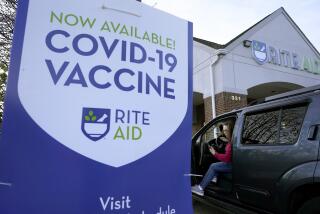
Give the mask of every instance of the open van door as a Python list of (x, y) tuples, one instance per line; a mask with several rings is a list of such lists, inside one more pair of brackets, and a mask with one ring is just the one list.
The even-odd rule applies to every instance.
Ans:
[[(207, 171), (210, 165), (215, 162), (217, 162), (220, 160), (215, 159), (213, 155), (209, 152), (209, 145), (213, 146), (218, 152), (223, 153), (226, 145), (222, 142), (218, 140), (218, 136), (221, 134), (219, 126), (230, 122), (235, 123), (236, 119), (236, 113), (231, 113), (233, 114), (224, 115), (214, 119), (202, 128), (198, 133), (194, 135), (192, 142), (192, 170), (191, 168), (192, 176), (192, 185), (200, 183), (204, 175)], [(230, 184), (226, 185), (223, 184), (221, 179), (218, 178), (218, 185), (210, 185), (205, 189), (208, 191), (213, 190), (211, 191), (216, 191), (220, 189), (226, 192), (231, 192), (232, 190), (231, 175), (226, 177), (230, 180)], [(223, 187), (219, 189), (219, 184), (223, 185)]]

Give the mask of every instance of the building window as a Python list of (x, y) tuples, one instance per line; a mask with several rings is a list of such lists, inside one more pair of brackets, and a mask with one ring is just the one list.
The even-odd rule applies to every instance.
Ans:
[(304, 106), (286, 107), (265, 112), (260, 112), (246, 115), (245, 119), (243, 132), (242, 137), (242, 144), (249, 145), (264, 145), (293, 144), (297, 141), (303, 121), (307, 106), (305, 104)]

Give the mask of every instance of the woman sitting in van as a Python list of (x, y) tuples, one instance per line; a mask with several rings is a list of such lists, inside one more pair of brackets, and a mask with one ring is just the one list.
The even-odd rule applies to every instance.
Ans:
[(221, 162), (213, 163), (210, 166), (204, 177), (199, 185), (196, 185), (192, 187), (192, 192), (201, 196), (205, 195), (204, 194), (204, 190), (208, 185), (212, 179), (217, 177), (216, 176), (220, 173), (227, 173), (231, 172), (232, 168), (231, 161), (232, 148), (231, 141), (232, 133), (230, 125), (224, 125), (223, 128), (223, 132), (228, 141), (226, 145), (225, 152), (224, 154), (216, 152), (214, 148), (210, 146), (209, 145), (209, 149), (212, 155)]

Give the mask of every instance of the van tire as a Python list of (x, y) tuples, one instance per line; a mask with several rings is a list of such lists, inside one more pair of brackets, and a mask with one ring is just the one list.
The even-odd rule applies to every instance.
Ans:
[(320, 197), (316, 197), (311, 199), (310, 199), (303, 203), (301, 207), (298, 209), (297, 214), (319, 214), (320, 212)]

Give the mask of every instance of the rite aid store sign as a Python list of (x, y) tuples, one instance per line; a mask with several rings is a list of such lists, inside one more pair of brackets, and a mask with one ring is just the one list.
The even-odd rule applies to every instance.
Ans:
[(5, 108), (3, 137), (0, 145), (0, 182), (11, 184), (6, 191), (0, 191), (1, 204), (0, 213), (134, 213), (138, 214), (175, 213), (192, 213), (190, 186), (190, 178), (182, 176), (189, 173), (190, 158), (192, 89), (192, 24), (188, 22), (132, 0), (76, 1), (23, 0), (19, 3)]
[(253, 40), (251, 45), (252, 51), (252, 56), (256, 62), (262, 65), (267, 62), (277, 65), (287, 67), (298, 70), (309, 72), (315, 74), (320, 74), (320, 61), (306, 56), (301, 56), (300, 54), (282, 49), (276, 48), (265, 43), (260, 41)]

